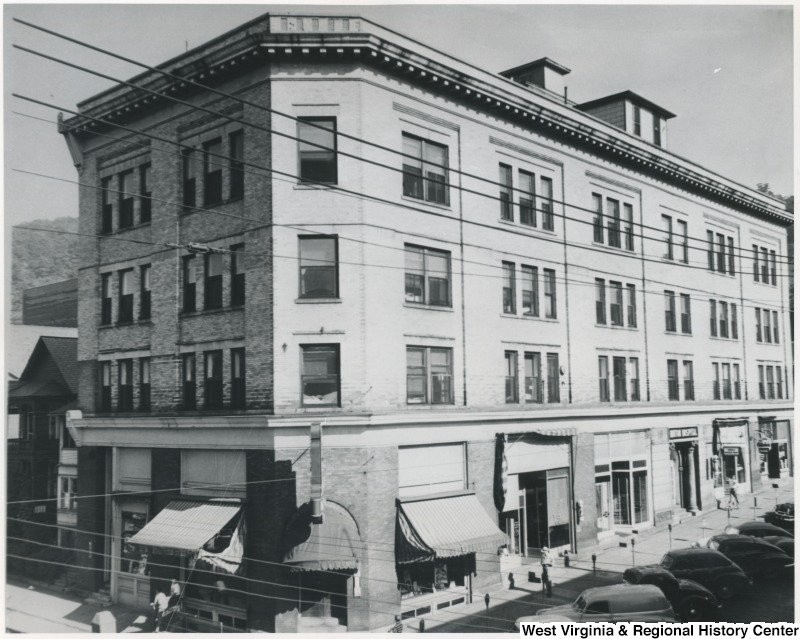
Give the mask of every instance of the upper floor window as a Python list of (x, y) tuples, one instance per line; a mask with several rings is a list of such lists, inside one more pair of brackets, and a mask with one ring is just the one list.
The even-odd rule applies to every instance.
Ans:
[(686, 221), (677, 218), (676, 223), (676, 240), (678, 251), (678, 259), (682, 262), (688, 264), (689, 259), (688, 256), (688, 226)]
[(690, 360), (683, 360), (683, 376), (684, 396), (684, 400), (690, 401), (695, 399), (694, 392), (693, 362)]
[(499, 180), (500, 188), (499, 192), (500, 212), (500, 217), (504, 220), (513, 221), (513, 201), (512, 168), (508, 165), (501, 163), (499, 165)]
[(713, 384), (713, 399), (717, 400), (724, 399), (741, 399), (740, 368), (740, 363), (722, 362), (713, 362), (712, 366), (714, 379)]
[(709, 270), (725, 274), (735, 275), (735, 271), (734, 242), (733, 237), (707, 230), (707, 252), (708, 266)]
[(147, 163), (139, 167), (139, 189), (140, 211), (140, 224), (151, 222), (152, 202), (151, 169), (151, 165)]
[(691, 315), (690, 296), (687, 294), (680, 294), (681, 316), (681, 332), (685, 334), (691, 334), (692, 330)]
[(551, 269), (543, 269), (544, 287), (544, 307), (545, 317), (553, 319), (557, 318), (557, 307), (556, 292), (555, 271)]
[(628, 326), (634, 328), (637, 326), (637, 315), (636, 292), (635, 284), (628, 283), (626, 286), (628, 294), (627, 315)]
[(519, 397), (518, 353), (516, 351), (505, 351), (505, 403), (518, 403)]
[(222, 141), (220, 137), (203, 143), (203, 179), (204, 207), (213, 206), (222, 202), (222, 171), (221, 167)]
[(299, 236), (299, 240), (300, 298), (333, 298), (338, 297), (338, 247), (337, 236)]
[(133, 321), (133, 305), (134, 299), (133, 269), (127, 269), (119, 271), (119, 304), (118, 323), (125, 323)]
[(221, 253), (211, 253), (205, 255), (204, 305), (205, 309), (216, 309), (222, 307), (222, 287), (223, 257)]
[(408, 346), (406, 350), (407, 358), (407, 404), (454, 404), (452, 381), (453, 377), (452, 366), (452, 348), (425, 347), (419, 346)]
[(223, 398), (222, 363), (222, 351), (218, 350), (206, 351), (204, 354), (204, 407), (211, 410), (222, 408)]
[(604, 325), (606, 324), (606, 287), (605, 280), (601, 278), (595, 278), (596, 304), (596, 323)]
[(674, 260), (673, 241), (673, 221), (671, 216), (662, 214), (662, 222), (665, 232), (665, 249), (663, 257), (669, 260)]
[(112, 396), (111, 361), (105, 361), (100, 363), (100, 386), (99, 409), (102, 412), (107, 412), (111, 411)]
[(676, 323), (676, 318), (675, 295), (673, 291), (668, 291), (664, 290), (665, 300), (665, 330), (668, 332), (676, 332), (677, 328)]
[(777, 255), (775, 250), (769, 250), (765, 247), (760, 247), (755, 244), (752, 245), (753, 259), (753, 271), (754, 281), (766, 284), (777, 285)]
[(549, 177), (540, 176), (540, 198), (539, 202), (540, 206), (542, 221), (543, 230), (554, 231), (553, 198), (553, 182)]
[(340, 406), (340, 377), (339, 344), (314, 345), (301, 345), (302, 358), (301, 363), (301, 406)]
[(196, 357), (194, 353), (185, 353), (182, 358), (182, 406), (184, 410), (194, 410), (197, 404), (196, 395)]
[(548, 403), (560, 403), (560, 378), (559, 353), (547, 353), (547, 391), (548, 389), (547, 400)]
[[(636, 290), (635, 284), (626, 284), (623, 289), (622, 282), (609, 281), (610, 295), (610, 325), (615, 326), (624, 326), (626, 321), (628, 326), (634, 329), (637, 325)], [(596, 324), (606, 325), (606, 281), (601, 278), (595, 278), (596, 310)], [(625, 303), (624, 294), (627, 290), (627, 303)]]
[[(608, 247), (623, 248), (628, 251), (634, 251), (633, 228), (633, 207), (630, 203), (621, 202), (614, 198), (606, 197), (604, 205), (602, 194), (592, 193), (594, 215), (593, 224), (593, 240), (598, 243), (607, 243)], [(606, 224), (604, 229), (604, 219)]]
[(149, 411), (151, 407), (151, 399), (150, 358), (141, 358), (139, 361), (139, 403), (141, 411)]
[(336, 136), (337, 122), (335, 117), (300, 117), (297, 123), (299, 178), (301, 182), (324, 183), (334, 184), (338, 181), (337, 168), (337, 140)]
[(538, 286), (538, 267), (523, 265), (521, 267), (522, 275), (521, 279), (522, 295), (522, 309), (523, 315), (538, 317), (539, 313)]
[(133, 410), (133, 359), (123, 359), (118, 361), (118, 411), (129, 411)]
[(140, 319), (145, 320), (150, 319), (151, 315), (151, 265), (148, 264), (140, 267), (140, 302), (139, 315)]
[(776, 250), (770, 250), (770, 281), (773, 286), (777, 285), (777, 269)]
[(451, 285), (450, 252), (405, 244), (405, 301), (434, 306), (451, 306)]
[(669, 400), (675, 401), (679, 400), (679, 391), (678, 368), (678, 360), (672, 359), (667, 359), (667, 366), (668, 396)]
[(192, 208), (196, 206), (196, 162), (193, 149), (184, 149), (182, 152), (182, 203), (185, 208)]
[(407, 133), (403, 133), (403, 195), (408, 197), (445, 205), (449, 203), (447, 174), (448, 166), (448, 148), (443, 145), (429, 141)]
[(624, 324), (623, 317), (623, 291), (621, 282), (610, 281), (609, 283), (611, 296), (610, 303), (610, 320), (612, 326), (621, 326)]
[(229, 199), (234, 200), (241, 199), (244, 195), (244, 148), (243, 131), (239, 130), (229, 134), (229, 170), (230, 174), (229, 189)]
[(101, 324), (110, 324), (112, 321), (112, 300), (111, 283), (112, 273), (103, 273), (101, 276)]
[(107, 234), (113, 232), (113, 203), (111, 190), (112, 186), (112, 177), (106, 177), (101, 180), (101, 233)]
[(64, 449), (76, 449), (76, 444), (67, 426), (64, 416), (58, 416), (62, 418), (60, 419), (61, 427), (61, 447)]
[[(639, 386), (638, 357), (611, 357), (611, 371), (609, 371), (609, 356), (602, 355), (598, 357), (599, 398), (600, 402), (608, 402), (612, 400), (616, 402), (627, 402), (629, 397), (628, 391), (630, 390), (630, 401), (639, 401)], [(613, 387), (610, 383), (609, 373), (611, 373), (613, 381)], [(630, 389), (628, 384), (630, 378)]]
[(192, 312), (196, 310), (196, 283), (195, 258), (193, 255), (183, 256), (182, 270), (183, 272), (183, 312)]
[(503, 294), (502, 307), (504, 313), (516, 314), (516, 289), (515, 264), (510, 262), (502, 262), (503, 278)]
[(245, 301), (245, 269), (244, 258), (245, 256), (243, 244), (238, 244), (231, 247), (231, 261), (230, 265), (231, 271), (231, 306), (237, 306), (243, 305)]
[(658, 146), (662, 146), (661, 120), (657, 117), (653, 117), (653, 143)]
[(641, 136), (641, 110), (639, 106), (633, 104), (633, 122), (634, 134), (637, 136)]
[(77, 477), (62, 476), (60, 479), (60, 484), (59, 501), (58, 508), (65, 510), (77, 510), (77, 499), (78, 495), (77, 490)]
[(525, 225), (537, 227), (537, 214), (535, 202), (535, 178), (533, 173), (520, 169), (519, 172), (519, 207), (520, 223)]
[(524, 352), (525, 396), (525, 403), (544, 403), (544, 389), (541, 370), (541, 353), (537, 352)]
[(231, 349), (231, 407), (240, 409), (245, 408), (246, 404), (245, 397), (246, 399), (245, 352), (244, 348)]
[(134, 222), (134, 203), (133, 180), (133, 171), (126, 171), (119, 174), (118, 178), (119, 190), (119, 228), (127, 228), (133, 226)]
[(724, 301), (719, 301), (719, 336), (722, 338), (729, 338), (728, 323), (729, 322), (728, 315), (728, 304)]

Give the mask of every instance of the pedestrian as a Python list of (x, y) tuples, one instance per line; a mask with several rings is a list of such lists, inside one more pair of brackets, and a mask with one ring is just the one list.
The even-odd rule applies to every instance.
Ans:
[(392, 627), (388, 632), (395, 633), (403, 633), (403, 626), (400, 615), (395, 615), (395, 623)]
[(153, 602), (150, 604), (154, 611), (154, 620), (155, 632), (161, 632), (161, 624), (164, 613), (169, 606), (169, 600), (165, 592), (164, 587), (159, 586)]
[(544, 546), (541, 551), (542, 581), (547, 598), (552, 596), (552, 585), (549, 576), (549, 568), (553, 566), (552, 559), (549, 547)]
[(511, 571), (508, 575), (509, 589), (510, 590), (514, 590), (515, 588), (515, 580), (514, 575)]
[(169, 607), (175, 606), (179, 603), (181, 592), (181, 588), (180, 584), (177, 579), (172, 578), (171, 582), (169, 594)]
[(735, 483), (733, 479), (729, 479), (729, 508), (739, 508), (739, 501)]

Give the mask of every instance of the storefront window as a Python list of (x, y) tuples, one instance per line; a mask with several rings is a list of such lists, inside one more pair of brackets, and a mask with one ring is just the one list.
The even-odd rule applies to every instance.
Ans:
[[(614, 515), (614, 523), (620, 525), (630, 525), (631, 521), (630, 512), (630, 475), (629, 471), (615, 471), (613, 473), (613, 493)], [(614, 462), (614, 466), (625, 464), (627, 466), (628, 462)]]
[(121, 514), (121, 539), (122, 543), (121, 554), (121, 572), (143, 575), (149, 575), (149, 569), (147, 565), (147, 548), (134, 544), (129, 543), (130, 538), (142, 529), (146, 523), (146, 514), (142, 513), (123, 511)]
[(452, 587), (465, 587), (467, 575), (474, 571), (474, 554), (444, 559), (437, 559), (430, 562), (402, 564), (397, 564), (398, 578), (398, 586), (401, 592), (401, 597), (405, 598), (437, 591), (448, 590)]
[(646, 521), (648, 517), (647, 478), (647, 470), (633, 472), (633, 488), (634, 510), (634, 523), (640, 523)]

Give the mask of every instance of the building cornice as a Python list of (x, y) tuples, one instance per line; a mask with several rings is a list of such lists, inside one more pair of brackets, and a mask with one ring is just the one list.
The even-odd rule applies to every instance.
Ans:
[[(255, 20), (159, 67), (185, 79), (174, 80), (153, 72), (142, 73), (131, 82), (170, 96), (185, 97), (198, 91), (185, 80), (215, 85), (221, 80), (255, 64), (291, 60), (320, 64), (347, 60), (369, 65), (489, 115), (514, 124), (522, 128), (583, 150), (630, 169), (760, 218), (784, 225), (793, 222), (793, 215), (782, 208), (777, 200), (727, 179), (693, 162), (622, 131), (551, 96), (545, 95), (500, 76), (485, 71), (361, 18), (336, 16), (288, 16), (274, 15)], [(79, 104), (81, 114), (63, 122), (60, 132), (75, 135), (89, 135), (108, 126), (82, 116), (89, 116), (113, 123), (128, 122), (161, 107), (167, 100), (121, 85)], [(306, 25), (317, 25), (314, 31), (306, 31)]]

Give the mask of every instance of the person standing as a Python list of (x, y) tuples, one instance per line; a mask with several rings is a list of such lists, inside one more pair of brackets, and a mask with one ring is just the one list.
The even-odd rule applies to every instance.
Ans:
[(169, 606), (169, 599), (165, 593), (163, 587), (159, 586), (153, 602), (150, 604), (154, 611), (154, 620), (155, 632), (161, 632), (161, 624), (164, 613)]
[(547, 597), (552, 597), (552, 586), (549, 575), (549, 568), (553, 566), (552, 559), (549, 547), (543, 546), (541, 553), (542, 579), (543, 587)]
[(181, 588), (180, 584), (177, 579), (172, 578), (171, 582), (169, 594), (169, 607), (175, 606), (179, 603), (181, 592)]
[(738, 494), (736, 490), (736, 484), (732, 477), (728, 480), (729, 484), (729, 508), (739, 508), (739, 503)]
[(403, 626), (400, 615), (395, 615), (395, 623), (392, 627), (388, 632), (395, 633), (403, 633)]

